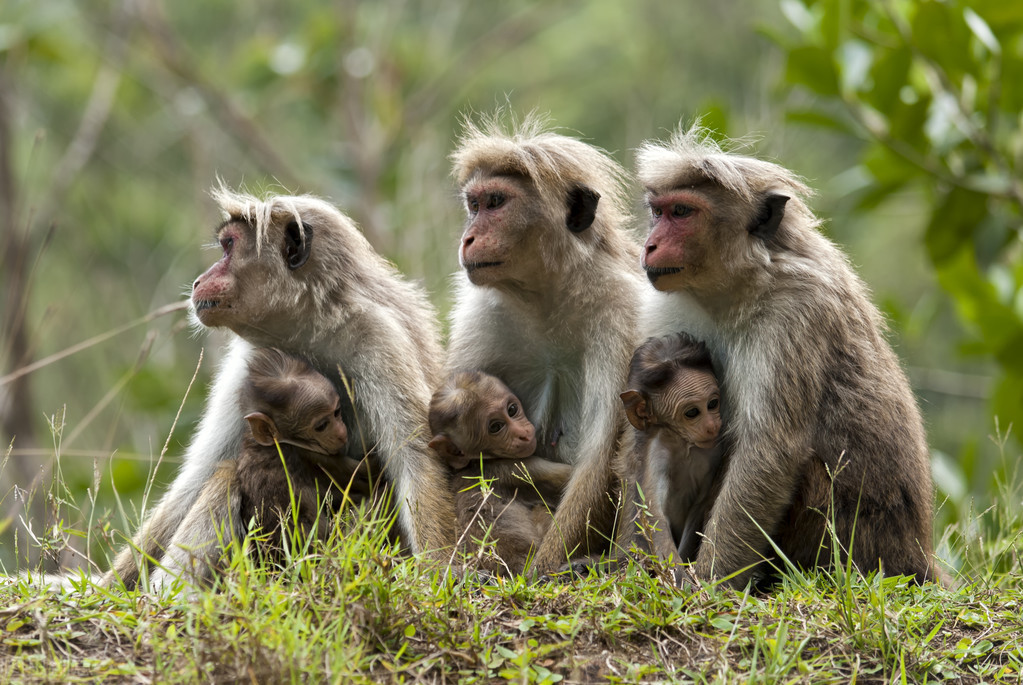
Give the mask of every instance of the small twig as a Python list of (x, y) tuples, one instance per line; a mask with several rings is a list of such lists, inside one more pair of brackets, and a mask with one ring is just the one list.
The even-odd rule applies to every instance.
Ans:
[(19, 369), (7, 375), (0, 378), (0, 386), (5, 385), (21, 377), (34, 372), (44, 367), (103, 342), (135, 327), (144, 324), (168, 314), (187, 309), (189, 305), (189, 299), (157, 308), (140, 318), (116, 328), (88, 339)]

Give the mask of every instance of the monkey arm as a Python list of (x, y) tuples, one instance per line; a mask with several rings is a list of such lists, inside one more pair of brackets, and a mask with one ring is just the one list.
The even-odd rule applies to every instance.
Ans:
[(145, 564), (147, 557), (159, 559), (182, 524), (207, 482), (216, 470), (221, 461), (237, 457), (240, 452), (245, 423), (242, 419), (238, 403), (240, 388), (247, 375), (248, 354), (253, 347), (236, 335), (231, 341), (224, 362), (213, 381), (202, 419), (184, 456), (181, 470), (167, 491), (144, 521), (130, 544), (123, 547), (116, 556), (111, 569), (104, 577), (103, 584), (109, 586), (118, 576), (127, 588), (133, 588), (139, 577), (139, 558)]
[[(545, 535), (536, 555), (536, 567), (541, 571), (549, 571), (560, 567), (588, 541), (588, 533), (595, 544), (608, 544), (610, 540), (599, 540), (600, 536), (609, 537), (613, 526), (614, 510), (610, 495), (613, 479), (612, 462), (623, 428), (624, 416), (620, 410), (618, 394), (625, 380), (619, 378), (619, 369), (624, 369), (625, 365), (609, 370), (607, 360), (616, 358), (599, 349), (590, 351), (583, 366), (584, 383), (579, 393), (583, 407), (571, 426), (579, 435), (575, 452), (565, 456), (565, 461), (576, 465), (555, 515), (555, 521)], [(589, 554), (591, 550), (583, 548), (582, 553)]]
[(184, 511), (182, 519), (166, 547), (166, 552), (161, 562), (161, 567), (153, 572), (152, 587), (166, 587), (178, 576), (191, 583), (201, 584), (211, 580), (221, 555), (226, 545), (243, 534), (245, 524), (240, 518), (240, 503), (235, 491), (238, 462), (233, 459), (220, 462), (213, 475), (205, 483), (193, 504)]
[[(734, 422), (730, 437), (730, 448), (719, 494), (712, 507), (696, 563), (697, 575), (721, 578), (745, 569), (729, 581), (734, 587), (743, 587), (754, 572), (746, 568), (762, 562), (770, 554), (771, 546), (768, 537), (775, 533), (792, 500), (801, 477), (813, 452), (808, 437), (815, 417), (813, 408), (819, 405), (820, 387), (811, 380), (823, 376), (812, 354), (801, 360), (802, 367), (797, 377), (781, 357), (788, 348), (784, 342), (789, 336), (796, 340), (809, 339), (800, 329), (810, 325), (794, 317), (786, 322), (774, 321), (756, 330), (756, 341), (751, 335), (746, 345), (733, 348), (726, 370), (726, 396), (731, 398), (730, 416), (742, 417)], [(773, 351), (766, 365), (762, 358), (764, 349)]]
[(537, 486), (544, 486), (553, 491), (557, 491), (559, 495), (571, 478), (574, 470), (572, 465), (553, 461), (538, 457), (529, 457), (521, 462), (522, 466), (526, 469)]
[[(413, 552), (446, 557), (455, 541), (455, 509), (449, 486), (447, 469), (432, 454), (428, 447), (427, 410), (432, 390), (430, 386), (431, 374), (417, 363), (423, 353), (415, 349), (406, 334), (388, 336), (388, 326), (396, 323), (387, 319), (366, 330), (389, 337), (387, 344), (376, 344), (372, 336), (361, 344), (346, 372), (354, 391), (354, 400), (362, 429), (374, 440), (385, 472), (393, 487), (400, 529)], [(363, 369), (373, 371), (363, 374)]]
[(682, 561), (678, 556), (674, 540), (671, 536), (671, 524), (665, 511), (665, 503), (669, 495), (672, 459), (678, 457), (665, 449), (656, 449), (652, 440), (641, 440), (633, 449), (632, 474), (625, 489), (630, 498), (623, 504), (620, 539), (624, 536), (624, 549), (628, 550), (630, 543), (635, 542), (639, 548), (652, 552), (672, 565)]

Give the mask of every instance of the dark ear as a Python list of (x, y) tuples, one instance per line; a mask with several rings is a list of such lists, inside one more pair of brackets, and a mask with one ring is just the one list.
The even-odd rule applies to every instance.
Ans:
[(447, 435), (443, 434), (437, 434), (427, 445), (436, 451), (445, 461), (449, 466), (456, 470), (463, 468), (468, 464), (468, 460)]
[(646, 431), (649, 426), (649, 414), (647, 408), (646, 400), (641, 393), (635, 390), (628, 390), (620, 394), (620, 398), (622, 399), (629, 422), (639, 431)]
[(596, 209), (600, 198), (600, 194), (586, 186), (577, 186), (569, 191), (567, 201), (568, 211), (566, 222), (568, 229), (574, 233), (580, 233), (591, 226), (595, 218)]
[(778, 193), (770, 193), (764, 198), (760, 212), (749, 228), (749, 233), (754, 236), (763, 240), (768, 240), (773, 238), (784, 216), (784, 209), (789, 197)]
[(274, 423), (270, 417), (263, 413), (259, 412), (254, 412), (244, 417), (248, 423), (253, 437), (258, 444), (265, 446), (274, 446), (275, 438), (278, 434)]
[(285, 228), (285, 258), (289, 269), (294, 270), (302, 266), (310, 256), (313, 231), (311, 227), (305, 223), (300, 227), (298, 222), (292, 221)]

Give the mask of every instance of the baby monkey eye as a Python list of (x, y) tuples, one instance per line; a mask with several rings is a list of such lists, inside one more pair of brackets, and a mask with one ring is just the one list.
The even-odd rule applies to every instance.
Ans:
[(708, 402), (707, 406), (708, 410), (716, 410), (719, 406), (719, 398), (713, 398)]
[(324, 419), (314, 425), (314, 430), (317, 432), (323, 432), (327, 427), (329, 423), (328, 419)]
[(490, 434), (496, 434), (502, 431), (506, 424), (503, 421), (495, 420), (490, 422), (488, 429)]
[(518, 413), (518, 406), (514, 403), (509, 403), (507, 410), (508, 416), (514, 418)]
[(700, 414), (700, 410), (696, 407), (692, 407), (684, 412), (684, 416), (689, 419), (695, 419)]

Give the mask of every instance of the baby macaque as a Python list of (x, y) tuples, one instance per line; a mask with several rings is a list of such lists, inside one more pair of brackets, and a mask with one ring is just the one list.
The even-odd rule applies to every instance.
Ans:
[(630, 468), (635, 469), (631, 481), (640, 483), (647, 514), (654, 527), (640, 525), (634, 535), (653, 537), (642, 541), (652, 544), (652, 551), (663, 558), (688, 562), (695, 560), (701, 539), (700, 534), (720, 486), (718, 475), (724, 454), (718, 438), (721, 430), (720, 389), (707, 347), (681, 333), (646, 340), (635, 352), (631, 363), (627, 391), (621, 394), (628, 418), (637, 431), (635, 455)]
[[(243, 387), (240, 402), (251, 433), (245, 437), (235, 476), (240, 522), (246, 526), (252, 518), (270, 535), (269, 541), (274, 548), (280, 545), (282, 524), (290, 527), (294, 521), (303, 532), (325, 539), (330, 531), (330, 508), (319, 511), (319, 504), (342, 489), (353, 495), (369, 495), (369, 485), (365, 469), (355, 460), (344, 455), (348, 434), (341, 416), (341, 398), (331, 382), (304, 361), (271, 348), (255, 349), (249, 362), (249, 375)], [(292, 514), (292, 501), (298, 510)]]
[[(504, 383), (496, 377), (477, 371), (455, 373), (434, 395), (430, 404), (429, 421), (433, 437), (429, 444), (452, 469), (452, 491), (454, 495), (460, 545), (467, 550), (483, 539), (495, 540), (497, 558), (493, 564), (484, 562), (481, 567), (494, 572), (521, 573), (553, 521), (552, 514), (559, 504), (565, 486), (572, 474), (572, 466), (532, 456), (537, 448), (535, 432), (518, 399)], [(489, 481), (492, 492), (488, 497), (480, 479)]]

